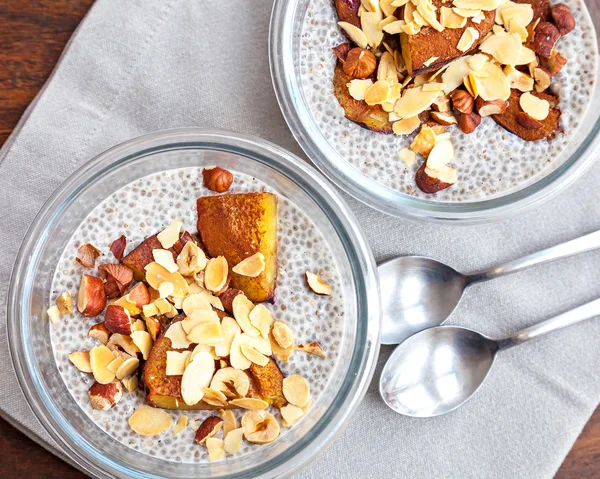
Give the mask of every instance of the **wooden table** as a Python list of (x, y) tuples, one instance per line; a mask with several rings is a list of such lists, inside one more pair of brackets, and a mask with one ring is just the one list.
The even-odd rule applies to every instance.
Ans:
[[(5, 142), (28, 105), (46, 81), (69, 38), (91, 5), (94, 0), (0, 0), (0, 29), (2, 41), (0, 52), (0, 136), (0, 145)], [(46, 451), (0, 418), (0, 477), (13, 477), (69, 479), (83, 477), (81, 473)], [(600, 478), (600, 407), (592, 417), (560, 469), (556, 477), (561, 479), (574, 478)]]

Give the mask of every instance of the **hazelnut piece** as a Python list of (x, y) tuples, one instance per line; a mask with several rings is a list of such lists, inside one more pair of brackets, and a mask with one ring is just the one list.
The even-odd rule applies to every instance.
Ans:
[(468, 134), (474, 132), (479, 125), (481, 121), (481, 116), (473, 112), (469, 113), (462, 113), (458, 119), (458, 125), (460, 129), (463, 133)]
[(542, 127), (542, 123), (535, 119), (525, 112), (521, 111), (522, 112), (518, 112), (516, 118), (518, 123), (524, 128), (529, 130), (533, 130), (538, 129)]
[(452, 114), (452, 113), (432, 111), (431, 114), (432, 119), (439, 124), (445, 126), (447, 126), (458, 123), (456, 119)]
[(97, 382), (94, 382), (88, 391), (88, 395), (92, 408), (99, 410), (109, 410), (119, 402), (123, 395), (123, 387), (119, 380), (114, 380), (107, 384), (101, 384)]
[(547, 59), (543, 58), (541, 60), (542, 66), (548, 69), (549, 73), (553, 76), (557, 75), (563, 68), (567, 63), (567, 59), (563, 56), (556, 50), (552, 50), (550, 58)]
[(535, 86), (535, 90), (538, 92), (542, 92), (549, 88), (551, 84), (552, 80), (552, 76), (547, 68), (540, 66), (533, 69), (533, 76), (536, 83)]
[(445, 165), (441, 168), (437, 170), (433, 170), (426, 167), (426, 163), (424, 163), (417, 172), (415, 179), (417, 185), (424, 193), (434, 193), (450, 187), (457, 181), (456, 171), (452, 167)]
[(463, 90), (456, 90), (450, 94), (452, 101), (453, 105), (455, 109), (464, 114), (469, 114), (473, 111), (474, 103), (473, 97), (467, 92)]
[(208, 188), (210, 190), (219, 193), (223, 193), (229, 189), (233, 181), (233, 176), (231, 172), (218, 166), (211, 168), (204, 168), (202, 172), (203, 178), (203, 186)]
[(345, 62), (343, 64), (343, 69), (346, 74), (352, 76), (353, 78), (364, 79), (372, 75), (376, 68), (377, 64), (377, 60), (373, 53), (365, 49), (356, 47), (350, 50), (347, 55)]
[(485, 101), (479, 96), (476, 101), (476, 106), (478, 114), (482, 117), (503, 113), (507, 109), (508, 105), (506, 101), (501, 100)]
[(101, 313), (106, 304), (106, 296), (103, 283), (101, 279), (90, 275), (84, 274), (82, 276), (77, 299), (77, 310), (86, 317), (94, 317)]
[(575, 20), (568, 6), (564, 4), (559, 4), (552, 7), (551, 13), (554, 20), (556, 26), (558, 30), (562, 36), (566, 35), (574, 29), (576, 24)]
[(129, 335), (133, 332), (131, 318), (128, 311), (124, 307), (112, 304), (106, 308), (104, 319), (104, 326), (112, 333), (118, 333), (126, 335)]
[(536, 53), (545, 58), (550, 58), (554, 47), (557, 41), (561, 36), (559, 31), (551, 22), (540, 22), (534, 32), (532, 44), (533, 49)]

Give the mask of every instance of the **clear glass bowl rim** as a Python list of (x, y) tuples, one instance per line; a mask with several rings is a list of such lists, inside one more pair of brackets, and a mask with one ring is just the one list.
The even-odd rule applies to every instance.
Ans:
[[(269, 37), (269, 54), (272, 82), (283, 116), (296, 140), (310, 159), (332, 182), (363, 203), (384, 213), (407, 219), (449, 223), (475, 224), (501, 220), (515, 215), (548, 201), (570, 185), (591, 166), (600, 153), (600, 114), (596, 120), (590, 133), (572, 155), (560, 166), (534, 183), (518, 191), (499, 197), (475, 202), (445, 203), (415, 198), (382, 186), (374, 180), (365, 176), (339, 154), (324, 138), (304, 103), (302, 90), (295, 72), (293, 49), (300, 36), (293, 31), (294, 17), (300, 0), (275, 0), (272, 10)], [(599, 94), (597, 84), (595, 96)]]
[(163, 477), (158, 475), (141, 474), (127, 465), (106, 456), (83, 440), (55, 407), (33, 371), (35, 360), (23, 332), (24, 323), (29, 320), (27, 301), (21, 300), (27, 290), (29, 264), (35, 256), (38, 240), (59, 217), (62, 210), (85, 188), (107, 171), (113, 171), (129, 161), (155, 153), (180, 149), (207, 149), (237, 154), (265, 164), (293, 181), (325, 211), (345, 247), (352, 266), (358, 301), (357, 310), (357, 342), (342, 386), (328, 410), (308, 434), (277, 457), (236, 477), (288, 477), (311, 461), (337, 437), (366, 393), (374, 372), (380, 344), (381, 310), (379, 294), (379, 284), (374, 258), (360, 227), (350, 209), (332, 186), (308, 164), (282, 148), (256, 137), (222, 130), (197, 128), (181, 128), (150, 133), (121, 143), (102, 153), (75, 171), (49, 198), (32, 223), (19, 250), (10, 279), (7, 309), (9, 349), (19, 384), (34, 414), (53, 439), (60, 445), (63, 452), (82, 470), (96, 477)]

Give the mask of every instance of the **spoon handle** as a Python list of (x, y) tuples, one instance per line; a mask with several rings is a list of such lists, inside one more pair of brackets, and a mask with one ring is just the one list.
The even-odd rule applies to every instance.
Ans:
[(506, 263), (502, 265), (467, 275), (467, 284), (471, 284), (486, 281), (491, 279), (525, 270), (531, 267), (600, 248), (600, 231), (594, 232), (569, 241)]
[(600, 298), (561, 314), (553, 318), (527, 328), (508, 337), (497, 341), (498, 349), (506, 349), (521, 344), (526, 341), (575, 324), (580, 322), (600, 315)]

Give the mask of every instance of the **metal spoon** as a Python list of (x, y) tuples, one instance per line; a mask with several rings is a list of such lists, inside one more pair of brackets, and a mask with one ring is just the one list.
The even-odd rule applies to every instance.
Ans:
[(396, 412), (413, 417), (430, 417), (448, 413), (466, 402), (479, 388), (485, 379), (493, 363), (497, 352), (522, 343), (526, 341), (600, 315), (600, 298), (521, 331), (504, 339), (494, 340), (469, 329), (453, 326), (440, 326), (428, 329), (414, 335), (397, 347), (384, 367), (380, 380), (380, 394), (387, 405)]
[(481, 282), (527, 269), (531, 267), (592, 250), (600, 247), (600, 230), (570, 241), (495, 267), (470, 274), (463, 274), (440, 262), (429, 258), (416, 256), (399, 257), (382, 264), (378, 268), (380, 279), (383, 308), (382, 344), (398, 344), (417, 332), (442, 324), (457, 306), (466, 287)]

